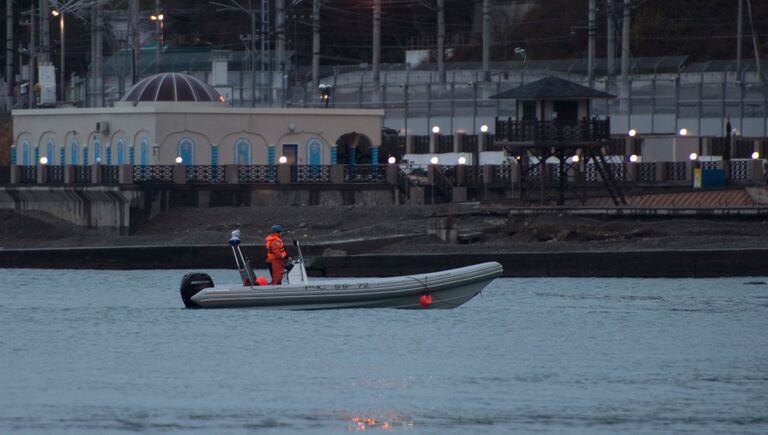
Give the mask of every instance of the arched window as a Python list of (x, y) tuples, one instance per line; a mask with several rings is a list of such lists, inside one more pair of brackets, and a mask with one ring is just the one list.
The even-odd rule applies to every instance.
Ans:
[(177, 156), (182, 157), (182, 163), (186, 165), (194, 165), (194, 148), (195, 144), (191, 139), (187, 138), (183, 138), (178, 142)]
[(121, 165), (125, 163), (125, 142), (122, 138), (118, 140), (117, 145), (117, 165)]
[(146, 138), (142, 138), (140, 142), (140, 165), (145, 166), (149, 164), (149, 148), (148, 139)]
[(323, 144), (321, 140), (316, 139), (312, 139), (307, 143), (307, 147), (308, 165), (321, 165), (323, 160), (322, 156), (323, 150)]
[(28, 140), (24, 140), (22, 146), (22, 165), (27, 166), (31, 165), (30, 164), (30, 144)]
[(47, 140), (46, 147), (46, 152), (45, 156), (46, 156), (50, 165), (54, 165), (55, 163), (55, 143), (54, 139), (51, 138)]
[(92, 145), (93, 151), (94, 163), (103, 163), (102, 160), (102, 145), (100, 139), (96, 138), (93, 143), (93, 147)]
[(251, 144), (248, 140), (244, 139), (239, 139), (235, 144), (235, 164), (240, 165), (251, 165)]
[(73, 165), (77, 165), (78, 163), (79, 149), (79, 144), (77, 140), (73, 138), (70, 143), (70, 164)]

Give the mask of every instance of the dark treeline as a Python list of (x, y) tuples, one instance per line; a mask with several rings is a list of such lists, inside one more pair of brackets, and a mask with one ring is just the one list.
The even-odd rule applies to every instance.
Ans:
[[(689, 55), (694, 60), (736, 58), (737, 0), (632, 0), (631, 56)], [(514, 60), (514, 47), (525, 47), (529, 59), (576, 58), (586, 57), (587, 37), (587, 0), (542, 0), (532, 5), (521, 22), (515, 24), (496, 9), (493, 18), (495, 26), (492, 49), (492, 61)], [(246, 13), (219, 11), (219, 7), (207, 1), (161, 0), (165, 16), (165, 40), (168, 45), (178, 47), (201, 46), (238, 50), (246, 48), (242, 37), (250, 34), (250, 20)], [(321, 63), (327, 65), (351, 65), (371, 62), (373, 0), (323, 0), (321, 11)], [(437, 33), (436, 0), (382, 0), (381, 40), (382, 44), (381, 62), (402, 63), (408, 48), (434, 48)], [(446, 17), (447, 47), (453, 47), (453, 61), (479, 61), (481, 57), (480, 16), (482, 0), (446, 0)], [(298, 65), (310, 65), (312, 43), (311, 12), (312, 0), (286, 1), (286, 49), (296, 52)], [(85, 20), (68, 15), (66, 38), (68, 70), (82, 74), (86, 72), (90, 51), (89, 15), (84, 13)], [(768, 57), (768, 1), (751, 0), (753, 22), (761, 57)], [(606, 9), (604, 0), (598, 0), (597, 33), (598, 58), (606, 53)], [(5, 35), (5, 10), (7, 1), (14, 1), (16, 23), (29, 19), (19, 14), (40, 0), (7, 0), (0, 3), (0, 35)], [(753, 55), (750, 22), (745, 2), (743, 56), (750, 59)], [(18, 44), (28, 45), (29, 26), (18, 26), (15, 30), (16, 43), (12, 54), (18, 58)], [(58, 20), (50, 19), (52, 56), (58, 56)], [(126, 10), (127, 0), (111, 2), (105, 9)], [(155, 0), (141, 0), (141, 11), (154, 11)], [(119, 47), (120, 41), (106, 39), (105, 54)], [(621, 2), (617, 0), (616, 23), (621, 28)], [(261, 0), (251, 0), (254, 9), (261, 4)], [(0, 64), (4, 66), (6, 53), (3, 49)], [(272, 22), (274, 26), (274, 0), (272, 0)], [(237, 0), (247, 8), (248, 0)], [(272, 31), (268, 37), (274, 42), (275, 36)], [(616, 43), (620, 47), (620, 34)], [(221, 4), (231, 0), (219, 0)]]

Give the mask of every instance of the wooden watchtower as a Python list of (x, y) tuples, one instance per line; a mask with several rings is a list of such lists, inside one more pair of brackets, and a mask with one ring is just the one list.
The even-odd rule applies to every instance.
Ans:
[[(516, 118), (496, 119), (495, 142), (519, 157), (521, 168), (521, 199), (525, 200), (532, 194), (539, 192), (544, 203), (547, 189), (553, 186), (557, 192), (557, 205), (564, 205), (566, 189), (578, 187), (578, 178), (571, 175), (580, 173), (579, 168), (584, 167), (591, 161), (615, 204), (626, 204), (625, 199), (605, 158), (604, 149), (610, 138), (610, 118), (596, 119), (590, 115), (590, 102), (594, 99), (610, 99), (616, 96), (555, 77), (548, 77), (489, 97), (493, 99), (516, 99)], [(555, 173), (548, 173), (547, 159), (555, 157), (558, 163)], [(573, 156), (579, 156), (575, 162)]]

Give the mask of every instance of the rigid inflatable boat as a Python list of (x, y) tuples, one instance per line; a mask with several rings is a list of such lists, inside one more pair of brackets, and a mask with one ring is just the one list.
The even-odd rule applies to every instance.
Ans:
[(295, 243), (299, 253), (298, 257), (293, 259), (284, 284), (278, 285), (257, 285), (258, 281), (264, 281), (255, 278), (247, 260), (240, 251), (239, 244), (230, 240), (235, 258), (243, 283), (217, 287), (209, 275), (198, 272), (186, 274), (182, 279), (180, 291), (184, 305), (188, 308), (229, 308), (244, 307), (270, 309), (295, 309), (300, 310), (354, 308), (397, 308), (416, 309), (453, 308), (463, 304), (482, 291), (489, 283), (502, 274), (502, 266), (495, 261), (431, 273), (383, 278), (328, 279), (313, 283), (309, 283), (299, 245)]

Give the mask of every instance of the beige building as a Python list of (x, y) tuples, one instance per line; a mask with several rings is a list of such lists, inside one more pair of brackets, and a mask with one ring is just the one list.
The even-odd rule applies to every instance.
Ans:
[(109, 108), (69, 108), (16, 110), (12, 111), (14, 126), (14, 146), (12, 157), (17, 165), (36, 165), (45, 156), (49, 165), (88, 165), (96, 162), (106, 165), (134, 164), (139, 165), (170, 165), (179, 161), (188, 165), (259, 165), (278, 164), (283, 155), (288, 164), (309, 165), (324, 165), (344, 163), (364, 153), (377, 162), (384, 116), (384, 110), (350, 109), (287, 109), (231, 108), (212, 87), (191, 76), (178, 73), (161, 73), (141, 81), (128, 91), (120, 102)]

